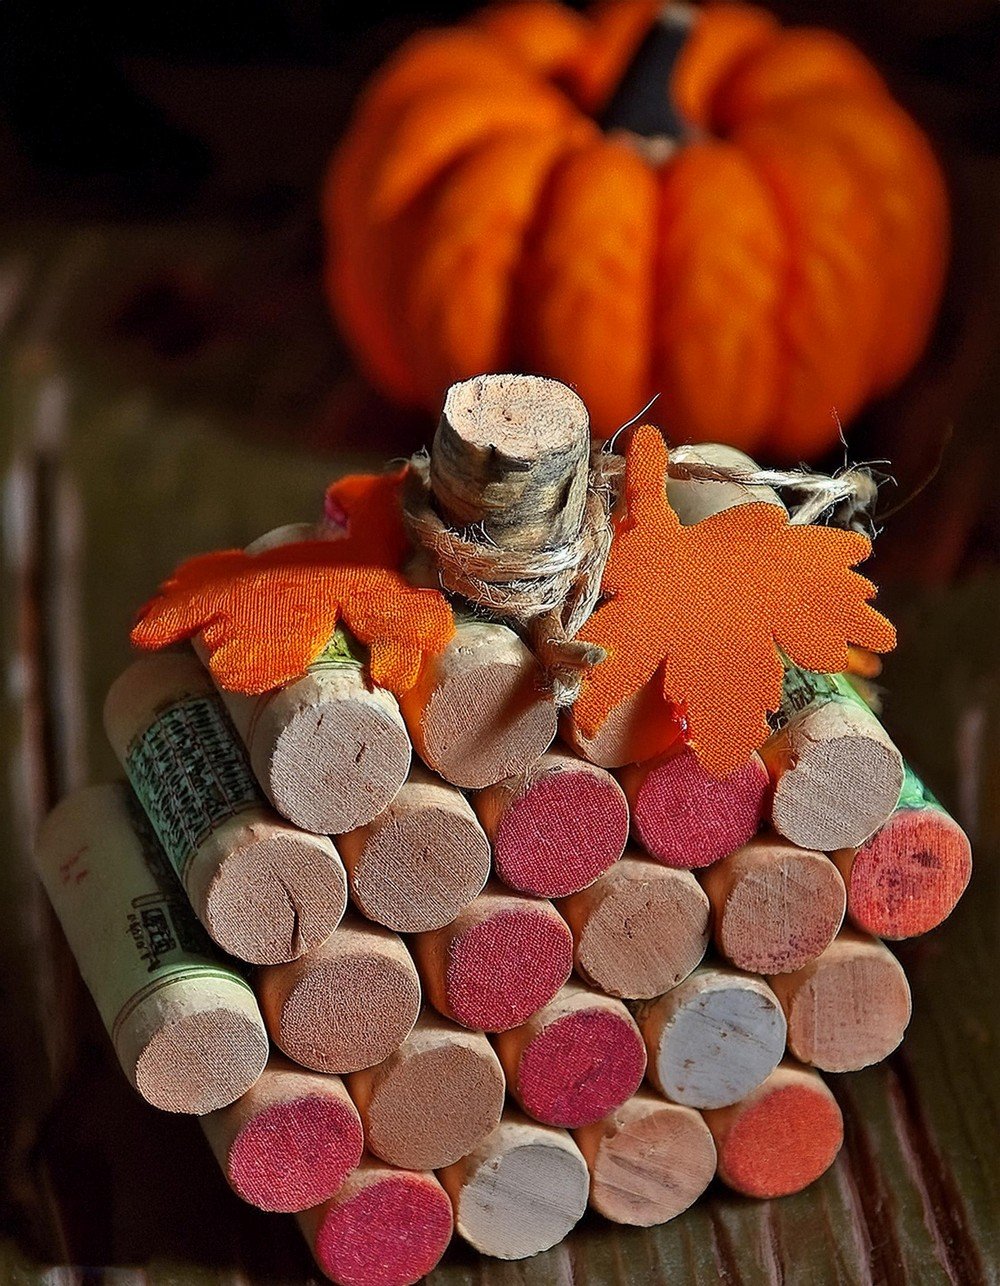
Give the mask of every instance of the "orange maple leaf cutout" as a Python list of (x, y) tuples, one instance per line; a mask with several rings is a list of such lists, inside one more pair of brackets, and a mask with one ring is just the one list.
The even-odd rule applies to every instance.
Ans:
[(352, 475), (330, 484), (326, 499), (327, 522), (345, 532), (336, 539), (298, 542), (257, 552), (225, 551), (192, 558), (181, 565), (140, 612), (131, 636), (135, 646), (157, 649), (200, 634), (209, 652), (209, 668), (223, 689), (257, 695), (299, 677), (322, 655), (340, 621), (370, 649), (369, 669), (372, 681), (399, 694), (414, 686), (426, 655), (442, 651), (455, 632), (449, 602), (437, 590), (412, 588), (396, 570), (409, 548), (399, 503), (406, 467), (392, 475)]
[(684, 709), (690, 742), (707, 770), (720, 777), (742, 765), (770, 734), (766, 715), (779, 707), (784, 669), (778, 648), (801, 667), (826, 673), (843, 671), (848, 661), (848, 643), (884, 653), (895, 645), (894, 627), (868, 603), (876, 587), (851, 568), (870, 554), (871, 544), (865, 535), (826, 527), (792, 524), (778, 506), (756, 503), (725, 510), (697, 524), (683, 527), (666, 500), (667, 447), (658, 429), (645, 425), (634, 432), (627, 451), (623, 499), (615, 518), (615, 535), (601, 590), (610, 596), (588, 620), (578, 637), (604, 647), (608, 657), (589, 674), (573, 710), (584, 735), (593, 737), (611, 709), (661, 670), (664, 695)]
[(347, 475), (330, 483), (325, 493), (324, 510), (326, 521), (331, 530), (343, 532), (338, 538), (341, 561), (397, 569), (409, 550), (409, 543), (402, 518), (401, 491), (409, 466), (405, 465), (395, 473)]

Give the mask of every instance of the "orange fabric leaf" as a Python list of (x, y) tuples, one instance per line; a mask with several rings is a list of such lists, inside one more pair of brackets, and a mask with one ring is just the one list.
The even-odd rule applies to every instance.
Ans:
[(881, 653), (895, 646), (894, 627), (868, 603), (876, 588), (851, 568), (870, 554), (870, 541), (858, 533), (811, 525), (792, 525), (777, 506), (755, 503), (723, 511), (693, 526), (682, 526), (666, 500), (667, 448), (659, 431), (646, 425), (635, 432), (627, 452), (623, 501), (615, 520), (615, 536), (601, 589), (612, 596), (598, 608), (580, 633), (581, 639), (601, 645), (609, 656), (589, 676), (573, 710), (584, 736), (593, 737), (612, 708), (649, 680), (662, 663), (664, 695), (685, 710), (689, 739), (706, 769), (720, 777), (740, 766), (769, 735), (766, 714), (779, 706), (784, 671), (779, 647), (799, 666), (824, 672), (840, 672), (847, 666), (849, 642)]
[(330, 483), (325, 494), (324, 510), (327, 521), (333, 529), (340, 529), (345, 534), (337, 540), (338, 562), (397, 569), (408, 551), (409, 543), (402, 516), (401, 488), (409, 467), (405, 465), (395, 473), (347, 475)]
[(415, 684), (425, 655), (441, 652), (455, 632), (450, 604), (437, 590), (412, 588), (398, 573), (383, 567), (344, 564), (343, 554), (349, 538), (289, 544), (252, 555), (238, 550), (208, 554), (185, 561), (141, 612), (132, 633), (132, 643), (147, 650), (167, 646), (200, 632), (210, 652), (210, 671), (224, 689), (259, 694), (298, 677), (322, 654), (339, 620), (370, 649), (369, 672), (374, 683), (401, 694)]

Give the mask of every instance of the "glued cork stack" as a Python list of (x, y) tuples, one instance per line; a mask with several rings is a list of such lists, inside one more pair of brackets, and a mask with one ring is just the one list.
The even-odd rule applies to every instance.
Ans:
[(453, 1163), (469, 1153), (498, 1124), (504, 1103), (505, 1081), (502, 1065), (483, 1033), (467, 1031), (425, 1007), (412, 1031), (382, 1064), (350, 1075), (347, 1085), (362, 1117), (368, 1150), (385, 1161), (405, 1169), (436, 1170)]
[(801, 849), (774, 836), (760, 836), (699, 874), (701, 884), (711, 901), (714, 944), (721, 955), (733, 965), (753, 973), (770, 974), (794, 972), (819, 955), (831, 942), (842, 925), (846, 904), (846, 889), (837, 869), (824, 854)]
[(338, 924), (346, 906), (347, 880), (340, 858), (328, 837), (308, 834), (289, 824), (266, 806), (240, 743), (206, 672), (191, 652), (151, 654), (136, 661), (113, 683), (104, 706), (106, 732), (202, 924), (220, 947), (241, 959), (258, 965), (294, 960), (324, 940)]
[(238, 1102), (201, 1118), (201, 1124), (213, 1152), (232, 1190), (244, 1201), (262, 1210), (294, 1213), (316, 1206), (334, 1194), (360, 1161), (364, 1144), (361, 1118), (340, 1078), (303, 1070), (274, 1053), (257, 1083)]
[(441, 1171), (440, 1178), (452, 1200), (456, 1230), (476, 1251), (505, 1260), (523, 1259), (548, 1249), (562, 1241), (584, 1214), (588, 1199), (589, 1173), (582, 1153), (567, 1132), (533, 1122), (509, 1108), (499, 1125), (469, 1156)]
[(242, 977), (215, 954), (173, 876), (165, 856), (127, 786), (116, 783), (82, 788), (64, 799), (42, 824), (34, 855), (36, 867), (127, 1078), (147, 1102), (162, 1110), (200, 1115), (228, 1105), (250, 1090), (265, 1068), (268, 1039), (252, 992)]
[[(411, 745), (394, 695), (367, 682), (364, 669), (364, 650), (339, 626), (321, 658), (300, 678), (255, 698), (219, 688), (219, 693), (236, 728), (245, 743), (252, 768), (264, 792), (278, 813), (305, 830), (327, 835), (347, 832), (370, 821), (388, 806), (405, 779), (411, 760)], [(247, 547), (246, 553), (258, 553), (286, 544), (323, 538), (328, 529), (307, 524), (293, 524), (268, 533)], [(208, 657), (204, 647), (197, 639), (194, 646), (204, 661)]]
[(298, 960), (261, 969), (255, 979), (262, 1012), (272, 1040), (290, 1059), (313, 1071), (343, 1074), (381, 1063), (401, 1044), (416, 1022), (420, 1007), (420, 983), (412, 960), (400, 937), (349, 913), (326, 941)]
[(506, 1075), (510, 1094), (531, 1118), (546, 1124), (571, 1128), (593, 1123), (620, 1106), (638, 1089), (646, 1069), (646, 1052), (640, 1030), (624, 1004), (572, 980), (524, 1024), (497, 1036), (495, 1044)]
[(414, 763), (405, 784), (384, 812), (366, 825), (338, 838), (338, 847), (346, 865), (353, 902), (366, 917), (399, 933), (414, 933), (440, 928), (447, 924), (482, 891), (490, 872), (490, 844), (469, 803), (459, 790)]
[(491, 880), (482, 894), (459, 913), (451, 924), (442, 929), (415, 936), (412, 946), (427, 998), (441, 1014), (466, 1027), (479, 1031), (497, 1032), (518, 1026), (549, 1001), (566, 981), (572, 969), (573, 941), (569, 927), (549, 902), (509, 891)]
[(590, 1206), (614, 1223), (645, 1227), (663, 1224), (689, 1208), (705, 1190), (716, 1173), (717, 1156), (713, 1137), (701, 1114), (694, 1109), (671, 1103), (648, 1090), (641, 1090), (598, 1122), (572, 1131), (590, 1170)]
[(562, 897), (584, 889), (621, 857), (628, 839), (629, 823), (628, 803), (619, 785), (608, 772), (563, 751), (549, 751), (523, 772), (476, 794), (474, 801), (476, 812), (491, 843), (497, 876), (510, 888), (543, 897)]
[(647, 1047), (649, 1081), (671, 1101), (702, 1109), (726, 1106), (746, 1097), (771, 1073), (785, 1052), (786, 1022), (779, 1000), (763, 979), (723, 966), (703, 965), (666, 995), (637, 1007), (635, 1015)]

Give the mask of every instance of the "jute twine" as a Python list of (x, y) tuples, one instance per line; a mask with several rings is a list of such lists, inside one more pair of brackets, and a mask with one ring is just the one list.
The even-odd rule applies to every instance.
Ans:
[[(564, 544), (531, 551), (511, 550), (495, 543), (480, 525), (456, 530), (443, 521), (434, 504), (427, 454), (412, 457), (404, 491), (404, 518), (413, 543), (428, 556), (443, 590), (466, 600), (481, 614), (512, 626), (523, 634), (545, 670), (560, 706), (573, 704), (585, 674), (606, 657), (603, 649), (574, 637), (597, 606), (612, 539), (611, 516), (619, 497), (624, 471), (624, 458), (595, 444), (591, 456), (587, 495), (580, 530)], [(832, 477), (803, 469), (786, 471), (715, 466), (696, 459), (692, 449), (680, 447), (671, 452), (668, 472), (672, 478), (704, 482), (726, 482), (790, 492), (801, 499), (789, 505), (790, 521), (797, 524), (823, 522), (873, 533), (871, 513), (878, 491), (873, 473), (862, 465)]]

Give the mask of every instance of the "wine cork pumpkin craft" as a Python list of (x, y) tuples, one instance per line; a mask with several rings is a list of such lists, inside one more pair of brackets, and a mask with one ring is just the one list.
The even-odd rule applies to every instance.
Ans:
[[(431, 450), (394, 471), (331, 482), (315, 526), (283, 529), (244, 549), (205, 554), (182, 564), (140, 612), (131, 637), (142, 654), (111, 688), (105, 726), (129, 781), (89, 787), (61, 802), (40, 830), (36, 866), (129, 1080), (152, 1107), (198, 1115), (224, 1182), (261, 1211), (294, 1213), (321, 1272), (340, 1286), (408, 1286), (433, 1269), (455, 1234), (481, 1254), (518, 1260), (559, 1244), (590, 1208), (612, 1222), (647, 1227), (683, 1215), (715, 1177), (750, 1198), (797, 1193), (830, 1167), (844, 1138), (840, 1107), (821, 1077), (884, 1060), (904, 1037), (912, 1000), (903, 968), (882, 941), (931, 930), (954, 908), (971, 875), (968, 839), (907, 765), (844, 672), (894, 646), (893, 626), (871, 605), (875, 587), (854, 569), (870, 552), (869, 536), (837, 524), (844, 483), (808, 473), (760, 475), (750, 457), (710, 446), (671, 451), (657, 428), (642, 424), (602, 448), (577, 393), (543, 376), (480, 375), (449, 390)], [(746, 78), (735, 104), (764, 91)], [(817, 753), (795, 755), (803, 736)]]
[(948, 257), (949, 217), (944, 181), (930, 145), (859, 49), (829, 30), (783, 27), (768, 10), (744, 4), (616, 0), (580, 11), (552, 0), (487, 7), (456, 28), (419, 33), (392, 56), (362, 91), (352, 123), (332, 158), (326, 186), (327, 292), (343, 332), (370, 378), (395, 399), (436, 411), (447, 384), (492, 369), (532, 370), (565, 381), (582, 393), (598, 436), (605, 438), (656, 394), (677, 441), (722, 441), (789, 462), (817, 457), (838, 442), (834, 406), (843, 422), (901, 380), (922, 352), (934, 319)]

